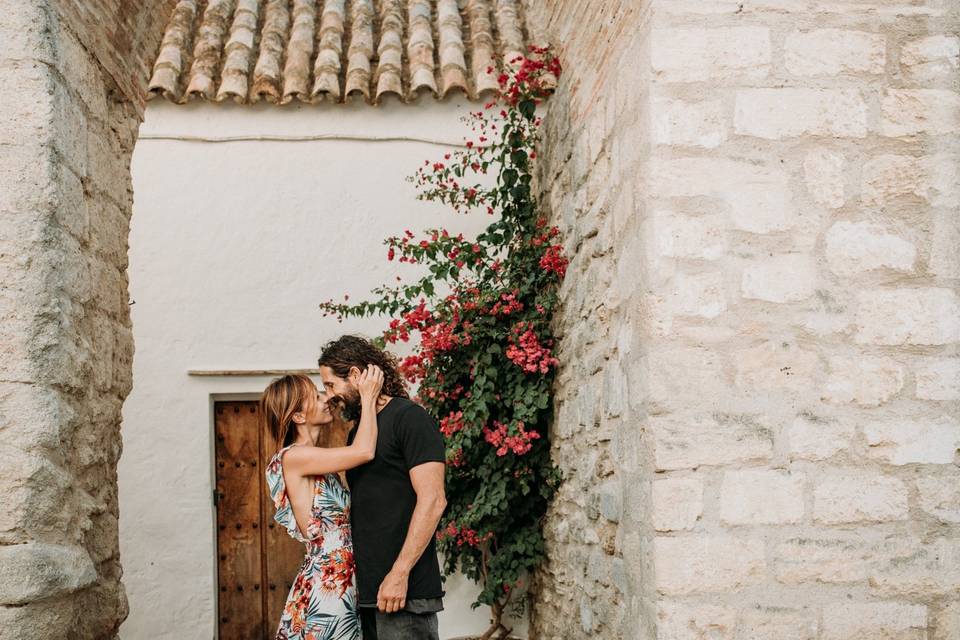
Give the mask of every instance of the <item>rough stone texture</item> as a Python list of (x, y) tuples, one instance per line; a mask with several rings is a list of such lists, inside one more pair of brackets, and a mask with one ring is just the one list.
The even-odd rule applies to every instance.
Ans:
[(700, 478), (680, 477), (654, 480), (652, 491), (653, 511), (653, 520), (654, 528), (658, 531), (685, 530), (693, 528), (702, 514), (703, 508), (703, 482)]
[(655, 571), (658, 590), (663, 593), (679, 595), (701, 592), (723, 592), (758, 583), (763, 579), (766, 565), (763, 540), (757, 539), (742, 539), (726, 536), (711, 537), (658, 537), (655, 542), (654, 551)]
[(26, 543), (17, 545), (6, 545), (0, 549), (0, 602), (12, 605), (20, 605), (75, 592), (92, 584), (98, 577), (92, 561), (86, 550), (76, 547), (70, 548), (41, 543)]
[(813, 491), (814, 517), (816, 521), (826, 524), (833, 524), (857, 522), (879, 522), (905, 519), (908, 515), (908, 491), (904, 482), (896, 478), (872, 472), (846, 471), (842, 472), (832, 472), (817, 481)]
[(960, 251), (956, 251), (960, 243), (960, 216), (956, 216), (956, 210), (941, 210), (934, 213), (933, 238), (929, 261), (929, 271), (938, 276), (955, 279), (960, 278)]
[(855, 427), (848, 420), (828, 419), (810, 414), (798, 415), (785, 430), (784, 435), (790, 457), (797, 459), (824, 460), (848, 449), (851, 445), (851, 441), (855, 433)]
[(0, 102), (0, 202), (0, 276), (2, 283), (0, 337), (0, 493), (0, 638), (49, 637), (113, 638), (127, 611), (118, 556), (116, 463), (120, 453), (120, 407), (130, 388), (132, 351), (126, 284), (126, 242), (131, 204), (129, 162), (142, 108), (149, 57), (153, 55), (170, 2), (125, 3), (112, 0), (84, 2), (4, 2), (0, 14), (0, 70), (6, 83)]
[(940, 464), (951, 464), (960, 445), (960, 422), (945, 415), (935, 418), (927, 418), (919, 420), (899, 420), (866, 424), (863, 430), (869, 455), (893, 465), (901, 465), (915, 463)]
[(807, 189), (814, 201), (818, 204), (834, 209), (841, 207), (845, 201), (845, 160), (843, 155), (823, 149), (808, 152), (804, 157), (804, 176)]
[(840, 221), (833, 225), (826, 233), (826, 255), (831, 271), (840, 276), (850, 276), (859, 272), (885, 268), (908, 273), (913, 269), (916, 256), (916, 248), (912, 243), (874, 223)]
[(878, 603), (842, 603), (825, 605), (823, 615), (823, 628), (821, 638), (825, 640), (874, 640), (881, 638), (888, 640), (920, 640), (926, 637), (927, 622), (927, 607), (920, 605), (914, 605), (886, 602)]
[(814, 293), (817, 283), (817, 269), (813, 259), (809, 255), (797, 254), (788, 254), (776, 256), (769, 256), (744, 267), (741, 282), (741, 289), (743, 297), (780, 303), (803, 300)]
[(960, 37), (943, 35), (939, 34), (908, 41), (901, 47), (900, 64), (906, 74), (913, 79), (920, 81), (928, 81), (934, 84), (948, 80), (955, 74), (960, 66)]
[(805, 478), (801, 473), (789, 474), (771, 470), (744, 470), (727, 472), (722, 481), (720, 493), (720, 513), (722, 522), (733, 525), (792, 523), (800, 522), (804, 513), (804, 501), (803, 494)]
[(960, 399), (960, 358), (932, 358), (922, 360), (916, 364), (916, 396), (921, 399), (950, 401)]
[(855, 73), (876, 74), (883, 73), (885, 61), (885, 39), (882, 34), (838, 29), (819, 29), (810, 31), (791, 33), (784, 42), (784, 64), (788, 73), (797, 76), (837, 75), (843, 73)]
[(823, 399), (833, 403), (854, 403), (864, 406), (878, 406), (888, 401), (902, 389), (904, 382), (904, 369), (899, 363), (890, 358), (866, 356), (832, 356), (829, 361), (829, 371), (824, 390)]
[(947, 345), (960, 341), (960, 303), (954, 290), (946, 288), (929, 288), (923, 289), (906, 288), (902, 289), (875, 289), (863, 291), (856, 297), (856, 342), (881, 345)]
[[(958, 395), (960, 186), (958, 90), (960, 6), (937, 0), (556, 0), (529, 0), (567, 64), (546, 116), (538, 183), (545, 209), (562, 228), (572, 258), (557, 324), (561, 337), (554, 457), (567, 478), (546, 524), (548, 563), (539, 576), (532, 628), (539, 638), (735, 639), (786, 638), (857, 640), (958, 637), (956, 575), (946, 563), (956, 558), (956, 402)], [(623, 492), (623, 514), (618, 523), (583, 513), (584, 499), (599, 486)], [(596, 584), (587, 568), (595, 562), (625, 571), (622, 584)]]
[(803, 135), (841, 137), (865, 137), (867, 130), (867, 107), (859, 92), (854, 90), (804, 89), (785, 88), (781, 89), (746, 89), (738, 91), (735, 98), (734, 129), (739, 134), (777, 140)]
[(950, 91), (949, 90), (888, 90), (881, 101), (882, 118), (880, 125), (881, 134), (892, 137), (913, 135), (923, 133), (938, 135), (955, 133), (960, 130), (960, 94)]

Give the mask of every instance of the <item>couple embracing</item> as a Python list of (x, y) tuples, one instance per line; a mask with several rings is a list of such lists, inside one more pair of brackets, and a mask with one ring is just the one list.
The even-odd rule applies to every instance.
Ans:
[[(261, 395), (261, 416), (279, 447), (266, 469), (266, 478), (276, 509), (275, 518), (295, 540), (305, 543), (306, 554), (282, 613), (276, 640), (438, 640), (437, 612), (443, 609), (443, 593), (434, 536), (446, 504), (444, 489), (445, 445), (435, 420), (408, 396), (393, 357), (362, 337), (344, 336), (324, 346), (319, 362), (322, 390), (305, 375), (288, 375), (273, 381)], [(317, 447), (322, 432), (338, 418), (355, 422), (344, 447)]]

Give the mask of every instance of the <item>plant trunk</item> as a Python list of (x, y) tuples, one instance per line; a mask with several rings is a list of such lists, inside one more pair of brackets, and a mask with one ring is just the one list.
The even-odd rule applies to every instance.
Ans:
[(490, 640), (496, 635), (497, 640), (505, 640), (513, 630), (507, 627), (502, 623), (502, 619), (505, 609), (505, 605), (499, 602), (495, 602), (491, 607), (492, 617), (491, 624), (480, 638), (480, 640)]

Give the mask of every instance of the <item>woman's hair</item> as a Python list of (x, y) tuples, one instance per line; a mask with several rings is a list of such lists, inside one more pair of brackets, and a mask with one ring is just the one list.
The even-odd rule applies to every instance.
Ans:
[(351, 367), (357, 367), (361, 372), (370, 364), (378, 366), (383, 371), (384, 377), (382, 392), (386, 396), (410, 398), (403, 380), (399, 373), (396, 357), (374, 345), (371, 341), (359, 336), (345, 335), (324, 345), (318, 362), (319, 366), (329, 367), (337, 377), (347, 378)]
[(263, 427), (273, 438), (277, 445), (278, 450), (293, 443), (297, 435), (296, 427), (292, 419), (294, 414), (303, 410), (307, 399), (318, 392), (316, 386), (308, 376), (301, 374), (289, 374), (273, 380), (262, 393), (259, 403), (261, 423)]

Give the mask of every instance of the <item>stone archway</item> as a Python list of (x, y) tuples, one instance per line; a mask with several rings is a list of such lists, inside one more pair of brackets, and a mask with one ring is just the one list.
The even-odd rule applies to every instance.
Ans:
[(0, 67), (4, 83), (0, 101), (0, 276), (4, 292), (0, 296), (0, 494), (0, 638), (51, 637), (113, 638), (127, 611), (118, 556), (116, 464), (121, 450), (120, 409), (131, 385), (132, 342), (128, 309), (126, 269), (127, 238), (132, 201), (129, 163), (143, 109), (146, 78), (173, 0), (138, 3), (98, 0), (80, 3), (30, 0), (4, 2), (0, 11)]

